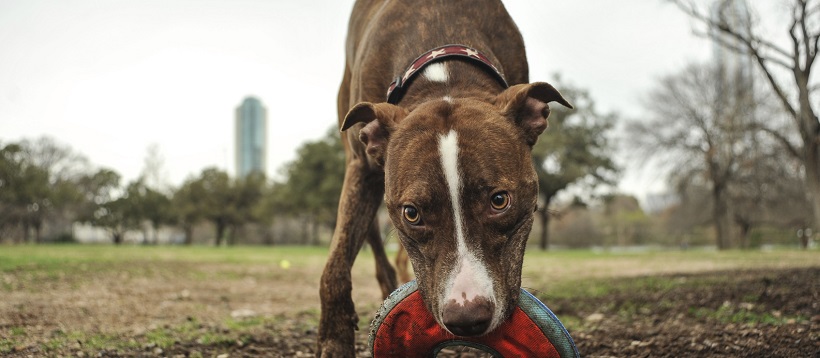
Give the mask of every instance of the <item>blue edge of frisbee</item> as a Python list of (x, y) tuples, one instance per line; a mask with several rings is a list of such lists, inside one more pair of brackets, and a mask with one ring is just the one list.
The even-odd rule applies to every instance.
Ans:
[[(579, 358), (580, 355), (574, 342), (569, 333), (554, 313), (541, 301), (522, 287), (518, 305), (527, 316), (540, 328), (542, 332), (557, 350), (561, 358)], [(389, 295), (377, 312), (374, 319), (371, 323), (368, 346), (372, 353), (375, 335), (384, 319), (387, 315), (396, 305), (418, 289), (418, 283), (414, 280), (404, 284)], [(468, 342), (461, 342), (456, 340), (445, 345), (473, 345)]]

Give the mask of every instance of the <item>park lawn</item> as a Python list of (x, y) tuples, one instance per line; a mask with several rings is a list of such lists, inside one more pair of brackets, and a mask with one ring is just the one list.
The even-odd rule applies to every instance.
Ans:
[[(318, 283), (327, 253), (326, 247), (258, 247), (55, 245), (0, 246), (0, 354), (24, 356), (31, 353), (62, 354), (112, 352), (145, 352), (160, 356), (175, 349), (190, 352), (227, 352), (263, 342), (272, 349), (307, 354), (313, 349), (319, 312)], [(523, 286), (533, 292), (555, 311), (571, 331), (582, 333), (592, 328), (585, 319), (606, 296), (626, 292), (652, 293), (724, 284), (734, 276), (729, 275), (682, 279), (680, 275), (753, 270), (782, 270), (820, 266), (820, 252), (789, 250), (716, 252), (704, 250), (677, 251), (611, 252), (585, 250), (546, 252), (531, 250), (526, 256), (523, 271)], [(353, 270), (354, 296), (360, 316), (360, 336), (365, 335), (370, 318), (381, 302), (381, 294), (374, 278), (374, 259), (366, 249), (358, 258)], [(728, 309), (694, 307), (690, 314), (706, 319), (713, 318), (757, 320), (774, 324), (809, 319), (801, 316), (774, 316), (764, 313), (728, 311)], [(650, 310), (654, 305), (620, 305), (615, 315), (627, 315)]]

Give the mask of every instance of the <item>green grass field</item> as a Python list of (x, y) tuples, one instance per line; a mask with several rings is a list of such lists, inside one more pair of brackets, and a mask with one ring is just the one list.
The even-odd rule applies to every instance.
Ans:
[[(116, 265), (130, 262), (151, 263), (188, 263), (254, 265), (278, 264), (284, 259), (296, 266), (310, 267), (323, 266), (328, 250), (322, 247), (298, 246), (239, 246), (235, 247), (185, 246), (41, 245), (20, 245), (16, 246), (0, 246), (0, 272), (19, 271), (43, 272), (58, 271), (90, 264), (103, 265), (107, 264)], [(687, 250), (649, 250), (641, 252), (615, 252), (580, 250), (541, 251), (529, 249), (525, 261), (525, 273), (547, 274), (550, 279), (569, 280), (581, 278), (605, 276), (630, 276), (655, 273), (743, 268), (785, 267), (815, 265), (820, 264), (820, 251), (781, 249), (763, 251), (759, 250), (739, 251)], [(366, 248), (357, 260), (366, 266), (372, 264), (372, 257)]]
[[(0, 355), (43, 353), (47, 355), (110, 352), (147, 352), (151, 355), (163, 355), (170, 350), (207, 352), (232, 351), (260, 341), (295, 344), (294, 351), (311, 351), (314, 338), (302, 336), (314, 334), (319, 312), (318, 283), (327, 253), (327, 248), (305, 247), (215, 247), (71, 245), (0, 246), (0, 332)], [(598, 252), (588, 250), (545, 252), (532, 250), (527, 254), (523, 271), (523, 285), (552, 307), (571, 331), (590, 329), (584, 315), (595, 310), (600, 300), (627, 292), (646, 294), (723, 285), (734, 278), (730, 275), (683, 279), (680, 275), (757, 270), (767, 271), (820, 267), (820, 251), (783, 250), (765, 251), (649, 251), (637, 253)], [(374, 259), (366, 249), (359, 257), (353, 270), (354, 296), (360, 316), (360, 332), (366, 332), (369, 319), (381, 303), (381, 295), (374, 277)], [(773, 315), (766, 312), (744, 311), (730, 307), (692, 307), (691, 316), (698, 319), (757, 321), (774, 323), (810, 319), (799, 315)], [(645, 303), (619, 305), (611, 314), (615, 316), (630, 316), (653, 308)]]

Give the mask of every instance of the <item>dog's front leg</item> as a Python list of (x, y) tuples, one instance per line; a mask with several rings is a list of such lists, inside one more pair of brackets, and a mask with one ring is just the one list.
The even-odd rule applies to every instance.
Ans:
[(352, 299), (351, 267), (364, 241), (368, 236), (377, 210), (381, 203), (384, 192), (383, 173), (377, 170), (372, 170), (365, 158), (359, 157), (348, 161), (337, 219), (337, 225), (333, 238), (332, 247), (320, 282), (321, 316), (320, 320), (317, 357), (355, 357), (355, 333), (358, 323), (358, 319)]

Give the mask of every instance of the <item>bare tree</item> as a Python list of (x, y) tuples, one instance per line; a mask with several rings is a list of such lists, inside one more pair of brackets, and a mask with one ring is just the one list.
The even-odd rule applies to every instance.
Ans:
[(722, 250), (731, 247), (732, 214), (730, 205), (729, 188), (737, 163), (738, 154), (745, 150), (748, 134), (754, 120), (754, 102), (750, 86), (735, 82), (739, 79), (728, 73), (720, 65), (690, 65), (680, 73), (663, 78), (658, 85), (648, 96), (645, 106), (651, 117), (646, 121), (631, 122), (628, 131), (632, 144), (646, 156), (662, 160), (667, 166), (671, 177), (701, 175), (711, 185), (712, 218), (716, 231), (717, 247)]
[(820, 40), (820, 1), (806, 0), (788, 0), (790, 20), (784, 24), (784, 31), (788, 33), (788, 43), (778, 43), (772, 38), (766, 35), (751, 22), (743, 26), (730, 22), (721, 12), (711, 13), (698, 6), (691, 0), (669, 0), (692, 18), (707, 26), (710, 31), (722, 34), (722, 36), (709, 36), (718, 44), (733, 51), (749, 54), (757, 65), (774, 95), (793, 123), (798, 132), (797, 136), (778, 128), (762, 126), (763, 130), (780, 143), (793, 157), (798, 159), (804, 166), (806, 187), (813, 210), (815, 225), (820, 224), (820, 122), (817, 115), (817, 85), (810, 82)]
[(662, 227), (665, 233), (671, 237), (670, 241), (682, 247), (693, 245), (707, 244), (705, 236), (698, 233), (699, 229), (712, 224), (713, 220), (712, 209), (713, 203), (709, 181), (697, 172), (680, 172), (670, 175), (669, 179), (675, 190), (677, 198), (676, 202), (662, 213)]
[(168, 173), (165, 164), (165, 159), (158, 143), (151, 143), (146, 149), (146, 153), (143, 161), (144, 165), (140, 177), (144, 185), (154, 190), (168, 195), (172, 190), (168, 178)]
[[(799, 160), (789, 155), (783, 147), (776, 144), (773, 138), (762, 131), (755, 131), (749, 138), (745, 151), (739, 154), (733, 182), (730, 188), (730, 194), (733, 208), (734, 220), (739, 229), (739, 245), (744, 248), (750, 245), (749, 236), (752, 229), (763, 226), (791, 229), (809, 227), (812, 219), (811, 206), (805, 195), (806, 191), (803, 179), (803, 167)], [(760, 107), (760, 118), (770, 118), (777, 115), (764, 105)]]

